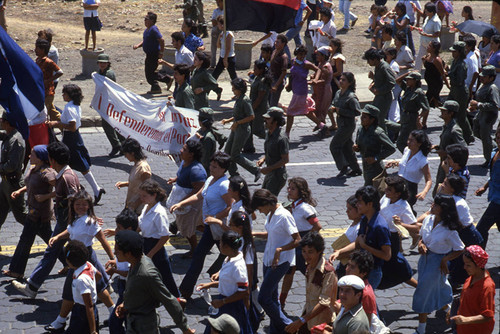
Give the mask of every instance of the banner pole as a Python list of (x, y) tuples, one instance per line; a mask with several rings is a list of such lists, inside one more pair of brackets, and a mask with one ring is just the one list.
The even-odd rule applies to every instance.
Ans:
[(223, 0), (223, 14), (224, 20), (223, 35), (223, 39), (221, 40), (221, 44), (225, 41), (226, 31), (227, 18), (226, 13), (226, 0)]

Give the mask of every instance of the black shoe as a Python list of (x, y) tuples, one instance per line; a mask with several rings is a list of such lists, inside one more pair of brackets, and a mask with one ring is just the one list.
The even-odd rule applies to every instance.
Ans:
[(490, 161), (485, 161), (484, 163), (479, 166), (483, 168), (488, 168), (490, 164)]
[(220, 101), (222, 92), (223, 90), (224, 89), (220, 87), (215, 91), (217, 95), (217, 101)]
[(241, 151), (244, 153), (250, 154), (254, 154), (256, 151), (255, 147), (250, 147), (252, 148), (245, 148)]
[(336, 176), (336, 178), (340, 178), (345, 176), (348, 172), (348, 167), (343, 167), (340, 171)]
[(120, 147), (115, 147), (111, 149), (113, 150), (108, 154), (109, 157), (113, 157), (118, 155), (118, 156), (123, 154)]
[(255, 175), (254, 182), (258, 182), (261, 177), (262, 174), (260, 168), (259, 169)]
[(94, 205), (97, 205), (101, 199), (102, 195), (106, 193), (105, 189), (101, 188), (99, 191), (98, 195), (96, 196), (95, 197)]
[(348, 175), (346, 176), (354, 177), (362, 175), (362, 171), (358, 169), (359, 170), (352, 170), (346, 174)]
[(54, 334), (57, 333), (63, 333), (66, 325), (66, 323), (65, 322), (61, 328), (54, 328), (51, 324), (44, 326), (44, 330)]
[(172, 235), (176, 235), (178, 231), (178, 227), (176, 223), (176, 221), (174, 221), (169, 224), (169, 230)]

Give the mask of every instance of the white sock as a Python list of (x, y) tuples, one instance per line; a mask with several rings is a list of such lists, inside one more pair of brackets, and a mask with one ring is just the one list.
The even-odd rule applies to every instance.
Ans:
[(67, 319), (64, 317), (62, 317), (59, 315), (54, 322), (51, 323), (51, 326), (56, 329), (62, 328), (66, 322)]
[(112, 306), (108, 307), (108, 310), (110, 314), (112, 314), (114, 310), (116, 305), (114, 303)]
[(425, 323), (419, 323), (418, 327), (417, 329), (420, 334), (425, 334), (426, 325), (426, 321)]
[(100, 189), (101, 189), (97, 183), (91, 171), (89, 170), (87, 174), (84, 175), (85, 178), (92, 188), (93, 192), (94, 192), (94, 196), (98, 196)]

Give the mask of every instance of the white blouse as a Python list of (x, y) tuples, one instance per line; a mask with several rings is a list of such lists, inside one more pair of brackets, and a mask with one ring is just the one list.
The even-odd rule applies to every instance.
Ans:
[(404, 150), (403, 155), (399, 164), (399, 170), (398, 175), (402, 177), (406, 180), (418, 184), (422, 179), (424, 175), (422, 170), (428, 163), (427, 157), (423, 155), (421, 151), (417, 152), (410, 160), (409, 158), (411, 153), (409, 148), (407, 146)]
[(393, 216), (398, 216), (403, 223), (410, 225), (416, 222), (416, 219), (408, 202), (405, 200), (400, 199), (394, 203), (391, 203), (390, 199), (384, 195), (380, 201), (380, 209), (379, 213), (386, 221), (388, 225), (391, 232), (399, 232), (393, 221)]
[(228, 297), (239, 291), (245, 291), (248, 287), (248, 277), (246, 264), (243, 258), (243, 254), (239, 251), (238, 255), (232, 258), (226, 258), (219, 273), (219, 283), (218, 290), (223, 296)]
[(69, 233), (71, 240), (76, 240), (81, 241), (87, 248), (93, 245), (95, 235), (101, 231), (101, 227), (92, 219), (88, 215), (84, 215), (76, 219), (73, 223), (68, 225), (67, 229)]
[(75, 105), (72, 100), (65, 105), (65, 106), (60, 118), (61, 123), (64, 124), (68, 124), (73, 121), (76, 123), (76, 130), (77, 128), (78, 130), (81, 125), (81, 108), (79, 105)]
[[(291, 213), (280, 205), (275, 211), (274, 213), (268, 213), (265, 224), (265, 228), (268, 234), (265, 250), (264, 249), (263, 264), (266, 266), (271, 266), (273, 261), (276, 249), (286, 245), (293, 241), (292, 234), (298, 233), (294, 218)], [(295, 249), (285, 251), (281, 251), (280, 258), (278, 265), (288, 262), (292, 265), (295, 265)]]
[(162, 206), (160, 202), (158, 202), (148, 211), (146, 212), (147, 205), (144, 207), (140, 216), (139, 217), (139, 224), (143, 238), (152, 238), (159, 239), (162, 237), (170, 235), (168, 228), (169, 224), (167, 215), (166, 208)]
[(313, 206), (307, 203), (303, 202), (303, 200), (296, 200), (292, 205), (292, 214), (296, 224), (298, 231), (301, 232), (308, 231), (312, 229), (312, 225), (308, 220), (309, 218), (317, 216), (317, 212)]
[(459, 251), (464, 249), (464, 245), (459, 236), (458, 232), (455, 230), (451, 230), (446, 227), (440, 222), (433, 228), (435, 216), (431, 214), (424, 219), (420, 232), (423, 242), (430, 251), (437, 254), (447, 254), (452, 251)]
[(473, 218), (471, 214), (470, 215), (470, 210), (466, 200), (459, 196), (453, 195), (453, 199), (455, 200), (456, 206), (457, 211), (459, 219), (463, 227), (467, 227), (471, 225), (473, 222)]

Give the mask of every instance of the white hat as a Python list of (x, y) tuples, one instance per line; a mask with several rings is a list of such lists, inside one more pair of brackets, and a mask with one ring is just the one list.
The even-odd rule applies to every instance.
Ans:
[(355, 275), (344, 275), (338, 282), (338, 287), (344, 287), (349, 286), (355, 289), (359, 290), (363, 290), (365, 287), (363, 280), (359, 277)]
[(329, 0), (323, 0), (323, 3), (328, 3), (333, 5), (333, 1)]
[(327, 46), (322, 46), (318, 48), (317, 51), (321, 53), (325, 56), (328, 57), (330, 54), (330, 48)]
[(323, 26), (323, 22), (318, 20), (311, 20), (308, 27), (309, 30), (316, 30), (322, 27)]

